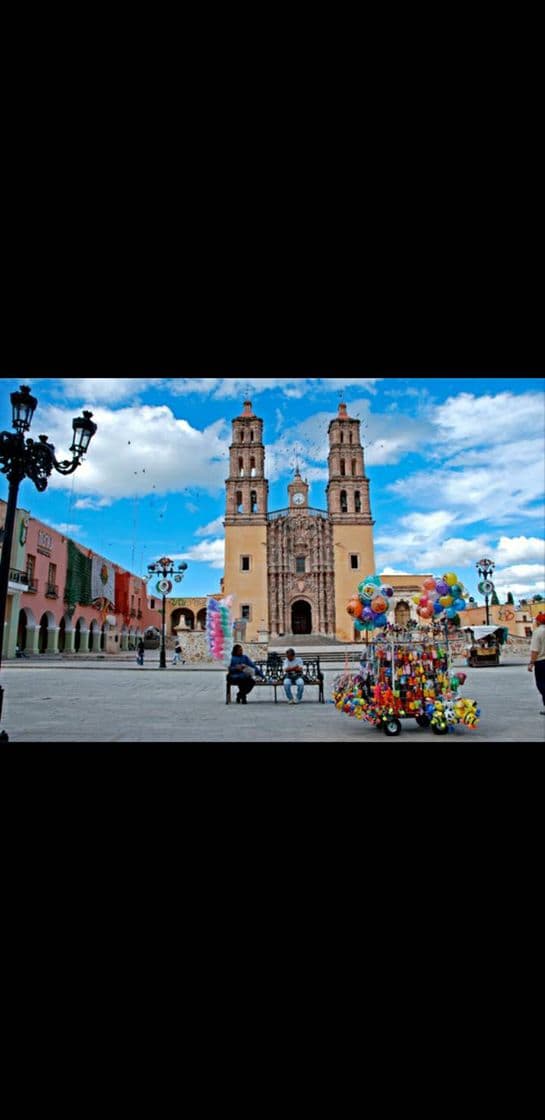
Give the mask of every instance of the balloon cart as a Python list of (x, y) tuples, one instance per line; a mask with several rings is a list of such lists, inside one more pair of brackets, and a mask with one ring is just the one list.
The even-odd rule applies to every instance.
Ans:
[[(382, 612), (378, 612), (377, 596), (387, 596), (389, 588), (377, 587), (378, 577), (369, 577), (358, 586), (358, 596), (353, 598), (347, 606), (347, 612), (362, 620), (359, 628), (374, 632), (372, 639), (367, 631), (358, 670), (351, 672), (347, 664), (334, 683), (333, 701), (338, 711), (369, 723), (389, 737), (399, 736), (403, 720), (414, 719), (420, 728), (429, 728), (437, 735), (445, 735), (453, 731), (458, 723), (472, 729), (478, 725), (480, 714), (476, 701), (460, 696), (459, 691), (466, 679), (466, 673), (453, 669), (449, 647), (448, 621), (435, 618), (448, 604), (440, 604), (440, 610), (428, 610), (428, 603), (422, 604), (421, 629), (389, 626)], [(358, 615), (357, 602), (363, 605)], [(448, 573), (452, 580), (457, 579), (453, 573)], [(368, 617), (375, 611), (375, 618)]]

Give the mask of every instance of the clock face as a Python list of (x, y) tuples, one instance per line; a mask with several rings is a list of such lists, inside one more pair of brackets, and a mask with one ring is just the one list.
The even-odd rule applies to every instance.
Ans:
[(297, 505), (301, 505), (304, 504), (305, 500), (304, 495), (301, 493), (296, 493), (293, 497), (293, 504)]

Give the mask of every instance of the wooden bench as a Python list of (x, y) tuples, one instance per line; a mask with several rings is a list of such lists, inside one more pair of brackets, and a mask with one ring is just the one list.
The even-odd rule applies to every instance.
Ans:
[[(274, 700), (277, 704), (277, 688), (282, 688), (285, 675), (281, 663), (264, 660), (256, 660), (255, 664), (261, 669), (265, 679), (255, 676), (255, 688), (262, 688), (268, 686), (274, 688)], [(320, 667), (320, 657), (314, 657), (309, 659), (301, 658), (304, 667), (302, 675), (306, 687), (318, 687), (318, 699), (319, 703), (325, 703), (324, 694), (324, 677)], [(231, 704), (231, 687), (238, 687), (229, 683), (229, 674), (226, 675), (226, 704)]]

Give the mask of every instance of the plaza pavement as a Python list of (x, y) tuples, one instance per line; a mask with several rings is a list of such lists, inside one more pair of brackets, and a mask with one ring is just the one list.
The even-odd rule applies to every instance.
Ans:
[(132, 661), (98, 660), (82, 662), (43, 660), (4, 663), (1, 674), (5, 695), (1, 726), (10, 735), (10, 743), (212, 743), (267, 743), (271, 744), (344, 743), (387, 750), (391, 744), (411, 746), (433, 742), (438, 749), (457, 746), (465, 750), (478, 744), (500, 742), (545, 743), (545, 716), (540, 714), (541, 702), (533, 677), (520, 658), (508, 658), (498, 667), (467, 669), (467, 680), (460, 694), (478, 700), (482, 721), (475, 730), (459, 726), (443, 738), (418, 727), (414, 719), (403, 719), (401, 735), (390, 739), (364, 721), (358, 721), (338, 712), (331, 701), (332, 685), (341, 668), (325, 669), (325, 706), (316, 702), (317, 688), (307, 688), (302, 705), (288, 705), (279, 689), (276, 706), (272, 689), (255, 689), (246, 706), (225, 704), (225, 669), (215, 666), (179, 666), (160, 671), (152, 654), (142, 669)]

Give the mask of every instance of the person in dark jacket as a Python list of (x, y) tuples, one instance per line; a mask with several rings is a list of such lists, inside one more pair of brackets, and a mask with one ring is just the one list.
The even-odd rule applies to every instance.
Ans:
[(257, 665), (246, 655), (243, 654), (243, 647), (239, 644), (235, 644), (232, 651), (231, 661), (228, 672), (228, 682), (238, 686), (238, 693), (236, 699), (237, 703), (247, 704), (247, 696), (254, 687), (254, 682), (250, 673), (243, 671), (247, 669), (253, 670), (259, 677), (264, 677), (264, 675)]

